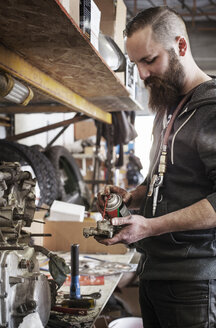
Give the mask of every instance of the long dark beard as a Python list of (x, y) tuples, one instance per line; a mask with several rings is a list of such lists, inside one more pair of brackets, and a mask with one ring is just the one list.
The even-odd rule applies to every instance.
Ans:
[(176, 105), (181, 94), (182, 89), (185, 76), (183, 68), (178, 59), (173, 48), (167, 52), (169, 52), (169, 66), (163, 77), (151, 76), (147, 78), (144, 82), (145, 86), (149, 89), (149, 106), (152, 112), (163, 112), (168, 109)]

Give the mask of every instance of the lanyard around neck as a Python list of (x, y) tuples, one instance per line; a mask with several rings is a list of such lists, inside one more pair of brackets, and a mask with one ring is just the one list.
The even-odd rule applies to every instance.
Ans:
[(153, 215), (154, 216), (156, 211), (157, 203), (159, 188), (162, 186), (163, 182), (164, 175), (166, 171), (167, 150), (168, 140), (175, 120), (180, 111), (181, 111), (186, 103), (190, 98), (194, 92), (193, 88), (189, 93), (184, 96), (178, 105), (173, 114), (167, 126), (164, 137), (163, 138), (162, 146), (159, 163), (158, 168), (158, 173), (153, 175), (149, 188), (148, 195), (148, 197), (151, 197), (153, 193)]
[(188, 100), (189, 100), (192, 95), (194, 91), (194, 89), (191, 90), (191, 91), (184, 96), (178, 105), (173, 113), (171, 118), (167, 126), (165, 134), (163, 140), (163, 145), (166, 145), (167, 147), (169, 137), (175, 120), (177, 116), (184, 106)]

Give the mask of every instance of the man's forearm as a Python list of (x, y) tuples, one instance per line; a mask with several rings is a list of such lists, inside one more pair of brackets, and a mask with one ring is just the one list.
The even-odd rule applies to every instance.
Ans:
[(144, 200), (145, 195), (147, 191), (147, 189), (146, 185), (139, 185), (138, 187), (130, 192), (132, 196), (131, 199), (130, 203), (128, 207), (132, 209), (136, 209), (141, 207), (140, 206)]
[(148, 220), (151, 226), (152, 235), (154, 236), (170, 232), (192, 230), (208, 229), (216, 226), (216, 212), (207, 199), (204, 199), (192, 205), (174, 212), (166, 214), (166, 215), (154, 218), (152, 220)]

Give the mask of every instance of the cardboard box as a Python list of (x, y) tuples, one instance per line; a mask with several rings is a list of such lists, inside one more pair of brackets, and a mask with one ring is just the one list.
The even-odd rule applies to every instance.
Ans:
[(79, 27), (80, 15), (80, 10), (79, 5), (80, 7), (80, 1), (78, 0), (60, 0), (60, 2), (64, 7), (67, 11), (71, 17), (75, 22)]
[[(100, 29), (102, 33), (106, 35), (111, 37), (116, 43), (123, 53), (125, 53), (125, 43), (123, 35), (123, 32), (126, 26), (127, 13), (127, 9), (125, 4), (123, 0), (118, 0), (114, 2), (113, 0), (94, 0), (98, 7), (101, 12), (101, 18)], [(125, 84), (125, 72), (116, 72), (117, 77), (120, 79), (123, 84)]]
[(115, 27), (116, 13), (116, 9), (113, 0), (102, 0), (104, 1), (98, 0), (94, 0), (96, 4), (101, 12), (101, 16), (100, 29), (102, 32), (102, 33), (111, 37), (114, 38)]
[(101, 16), (100, 29), (102, 33), (109, 36), (114, 39), (114, 40), (122, 51), (124, 53), (125, 48), (124, 41), (123, 32), (126, 26), (127, 10), (126, 6), (123, 0), (119, 0), (115, 1), (111, 0), (94, 0), (94, 1), (98, 7), (101, 12)]
[(89, 119), (81, 122), (78, 122), (74, 124), (74, 134), (75, 140), (80, 140), (80, 139), (84, 140), (92, 136), (94, 136), (98, 133), (97, 132), (96, 126), (93, 119)]
[(125, 245), (121, 244), (109, 246), (106, 246), (99, 243), (92, 237), (86, 238), (83, 235), (83, 228), (90, 227), (95, 227), (96, 223), (94, 220), (88, 219), (83, 222), (77, 222), (55, 221), (46, 221), (46, 224), (44, 226), (44, 233), (51, 233), (53, 237), (44, 238), (44, 247), (45, 247), (52, 251), (70, 251), (71, 245), (76, 243), (80, 245), (80, 253), (95, 253), (124, 254), (129, 250)]

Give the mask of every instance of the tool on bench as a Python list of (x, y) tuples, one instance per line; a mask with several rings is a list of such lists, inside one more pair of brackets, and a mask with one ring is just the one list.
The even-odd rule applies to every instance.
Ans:
[(71, 276), (70, 295), (70, 299), (80, 299), (81, 297), (80, 291), (79, 274), (79, 244), (72, 244), (71, 247)]
[[(85, 313), (81, 311), (84, 310), (96, 307), (95, 306), (95, 299), (89, 295), (82, 296), (80, 292), (79, 273), (79, 244), (72, 244), (71, 247), (71, 277), (70, 294), (64, 295), (64, 299), (61, 303), (56, 305), (55, 307), (55, 311), (71, 313), (76, 314), (83, 314)], [(75, 313), (75, 308), (79, 312)]]
[(72, 308), (60, 306), (56, 305), (57, 306), (52, 307), (52, 310), (57, 312), (78, 315), (87, 315), (87, 309), (83, 308)]
[[(88, 294), (82, 294), (82, 297), (90, 297), (94, 299), (99, 299), (101, 296), (101, 292), (99, 291), (100, 292), (95, 292)], [(69, 298), (70, 295), (68, 294), (64, 294), (63, 298), (64, 297), (65, 298)]]

